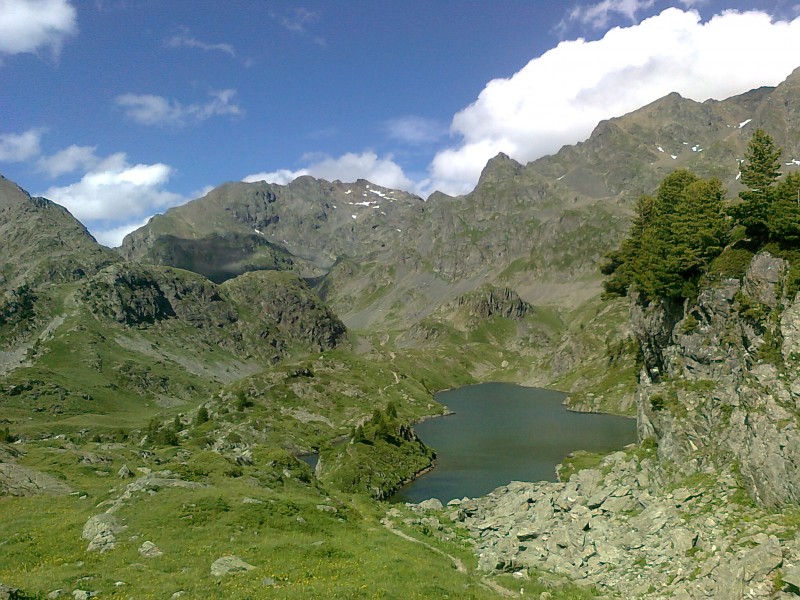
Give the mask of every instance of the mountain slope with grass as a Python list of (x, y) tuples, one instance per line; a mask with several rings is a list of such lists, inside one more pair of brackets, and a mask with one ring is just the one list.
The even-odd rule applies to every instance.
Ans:
[[(739, 169), (752, 131), (760, 126), (771, 131), (784, 151), (781, 160), (787, 170), (795, 169), (800, 156), (796, 94), (800, 80), (799, 70), (776, 88), (762, 88), (725, 100), (700, 103), (672, 94), (629, 114), (600, 123), (587, 140), (523, 166), (502, 153), (487, 164), (474, 191), (458, 198), (435, 192), (427, 200), (365, 182), (343, 183), (303, 177), (285, 186), (261, 182), (226, 184), (202, 198), (171, 210), (126, 238), (120, 251), (126, 257), (193, 268), (216, 277), (216, 268), (228, 273), (265, 268), (299, 272), (352, 330), (366, 338), (378, 332), (386, 339), (400, 339), (403, 347), (443, 348), (435, 339), (457, 342), (457, 338), (423, 332), (449, 327), (440, 315), (460, 297), (488, 285), (510, 289), (546, 317), (536, 327), (549, 330), (551, 317), (566, 322), (572, 314), (589, 315), (598, 302), (603, 277), (598, 271), (604, 256), (622, 241), (640, 195), (653, 193), (662, 178), (677, 168), (688, 168), (702, 177), (717, 177), (730, 197), (740, 191)], [(476, 346), (475, 377), (504, 377), (531, 383), (571, 382), (569, 391), (579, 392), (586, 384), (609, 388), (599, 381), (603, 360), (615, 350), (598, 339), (588, 345), (583, 332), (566, 329), (558, 336), (551, 331), (547, 341), (525, 337), (525, 331), (505, 338), (509, 356), (500, 357), (494, 345)], [(219, 236), (230, 238), (217, 266), (192, 267), (193, 261), (207, 261), (215, 253), (186, 248)], [(286, 261), (259, 262), (260, 250), (240, 236), (281, 251)], [(594, 367), (582, 373), (567, 366), (580, 348)], [(613, 341), (628, 349), (631, 338), (622, 320)], [(519, 365), (510, 372), (499, 367), (505, 362)], [(591, 323), (590, 330), (604, 330), (603, 323)], [(608, 382), (620, 374), (612, 364), (613, 377), (601, 376)], [(622, 405), (632, 406), (629, 395)]]

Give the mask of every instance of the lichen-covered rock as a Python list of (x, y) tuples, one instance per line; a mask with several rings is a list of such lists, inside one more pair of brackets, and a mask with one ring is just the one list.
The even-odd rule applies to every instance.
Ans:
[(91, 551), (106, 552), (110, 551), (116, 548), (116, 535), (125, 528), (113, 514), (103, 513), (89, 518), (85, 524), (82, 533), (82, 538), (89, 541), (87, 548), (87, 552)]
[(214, 561), (211, 566), (211, 575), (216, 577), (232, 574), (243, 573), (255, 569), (253, 565), (247, 563), (237, 556), (233, 555), (224, 556)]
[(163, 554), (162, 550), (155, 544), (151, 541), (147, 540), (148, 541), (143, 542), (138, 551), (141, 556), (148, 558), (156, 558), (162, 556)]
[(788, 269), (788, 264), (785, 260), (773, 256), (766, 252), (761, 252), (754, 257), (750, 263), (742, 283), (742, 292), (752, 300), (773, 309), (777, 307), (782, 295), (782, 284)]
[(64, 482), (44, 473), (10, 462), (0, 462), (0, 496), (8, 495), (13, 496), (56, 495), (63, 495), (73, 492), (72, 488)]

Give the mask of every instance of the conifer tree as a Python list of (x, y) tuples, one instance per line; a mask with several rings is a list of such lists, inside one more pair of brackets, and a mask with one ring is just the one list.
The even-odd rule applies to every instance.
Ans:
[(780, 175), (780, 167), (779, 158), (783, 150), (777, 147), (772, 139), (763, 129), (756, 129), (750, 140), (745, 160), (740, 169), (742, 182), (748, 189), (738, 194), (743, 202), (733, 207), (731, 211), (737, 222), (745, 226), (747, 235), (756, 243), (763, 243), (768, 239), (770, 211), (774, 196), (774, 187)]
[(205, 406), (201, 406), (198, 410), (195, 419), (195, 425), (201, 425), (204, 423), (208, 422), (210, 417), (207, 409)]
[(392, 420), (396, 420), (398, 417), (397, 409), (394, 401), (390, 401), (387, 405), (386, 411), (386, 415), (387, 419)]
[(352, 443), (365, 443), (368, 441), (364, 432), (363, 425), (359, 424), (354, 430), (352, 436)]
[(627, 237), (623, 241), (618, 250), (610, 252), (606, 257), (606, 262), (601, 265), (601, 272), (609, 277), (603, 283), (606, 294), (624, 296), (634, 279), (635, 263), (639, 260), (648, 228), (652, 226), (656, 211), (656, 197), (643, 195), (638, 198), (635, 208), (635, 215)]
[(730, 226), (723, 212), (724, 190), (717, 179), (702, 180), (688, 170), (677, 170), (663, 180), (655, 197), (642, 196), (637, 203), (634, 221), (627, 237), (616, 252), (611, 253), (602, 268), (603, 272), (611, 277), (604, 284), (606, 292), (624, 294), (631, 286), (650, 300), (660, 297), (677, 298), (688, 297), (694, 294), (697, 282), (706, 267), (726, 246)]
[(776, 187), (774, 200), (770, 209), (768, 222), (770, 239), (777, 242), (784, 248), (797, 248), (800, 244), (800, 173), (796, 172), (787, 175)]

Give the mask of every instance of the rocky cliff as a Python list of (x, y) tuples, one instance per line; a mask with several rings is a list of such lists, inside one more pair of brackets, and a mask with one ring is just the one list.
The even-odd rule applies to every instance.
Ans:
[(643, 348), (644, 360), (637, 402), (639, 433), (642, 439), (652, 437), (657, 441), (659, 457), (689, 474), (736, 464), (747, 490), (758, 503), (773, 507), (800, 502), (800, 437), (798, 433), (798, 350), (800, 346), (800, 301), (790, 279), (788, 262), (764, 252), (754, 256), (742, 278), (721, 278), (704, 286), (697, 299), (678, 306), (662, 302), (646, 304), (638, 298), (632, 298), (632, 319), (635, 333)]

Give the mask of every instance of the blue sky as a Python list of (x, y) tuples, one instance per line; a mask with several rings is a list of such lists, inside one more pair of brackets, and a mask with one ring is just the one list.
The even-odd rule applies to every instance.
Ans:
[(296, 2), (263, 0), (0, 0), (0, 172), (33, 193), (66, 205), (103, 243), (114, 245), (153, 214), (182, 203), (225, 181), (264, 179), (282, 184), (301, 174), (348, 181), (363, 177), (382, 185), (411, 190), (425, 197), (436, 188), (455, 195), (471, 190), (486, 160), (501, 150), (524, 163), (586, 138), (599, 120), (626, 113), (673, 91), (694, 99), (723, 98), (762, 85), (776, 85), (800, 64), (800, 1), (761, 2), (609, 0), (568, 3), (530, 0)]

